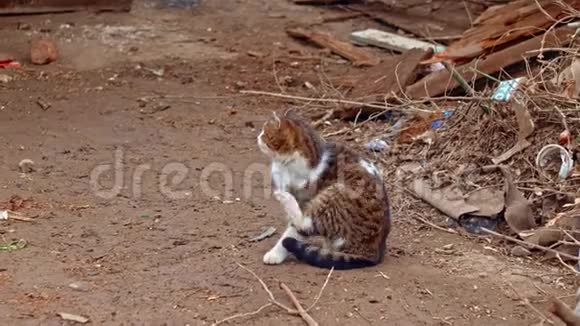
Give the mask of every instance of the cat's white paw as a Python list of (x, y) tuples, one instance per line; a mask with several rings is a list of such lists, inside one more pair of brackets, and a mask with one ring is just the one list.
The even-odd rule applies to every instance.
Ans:
[(283, 248), (273, 248), (265, 254), (263, 258), (263, 260), (264, 264), (271, 265), (276, 265), (281, 263), (287, 258), (288, 254), (288, 252)]
[(275, 197), (280, 203), (287, 215), (290, 220), (299, 219), (302, 217), (302, 213), (298, 203), (293, 195), (287, 192), (277, 191), (273, 193)]

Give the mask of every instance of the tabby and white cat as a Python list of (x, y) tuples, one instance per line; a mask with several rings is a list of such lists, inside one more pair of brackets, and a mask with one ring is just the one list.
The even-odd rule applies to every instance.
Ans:
[(385, 187), (379, 172), (372, 164), (353, 151), (340, 144), (325, 142), (314, 129), (290, 111), (286, 111), (280, 118), (275, 113), (273, 118), (265, 123), (258, 139), (259, 149), (272, 160), (271, 170), (275, 196), (282, 206), (287, 215), (288, 225), (281, 238), (271, 250), (265, 254), (263, 261), (267, 264), (281, 264), (291, 252), (298, 260), (322, 268), (351, 269), (372, 266), (382, 262), (386, 251), (386, 241), (391, 227), (389, 202)]

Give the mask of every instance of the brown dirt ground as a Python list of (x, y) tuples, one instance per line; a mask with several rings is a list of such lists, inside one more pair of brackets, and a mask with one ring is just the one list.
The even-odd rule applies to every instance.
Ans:
[[(265, 162), (255, 144), (257, 129), (270, 111), (284, 108), (284, 102), (265, 98), (233, 96), (237, 87), (278, 91), (274, 76), (292, 76), (299, 88), (304, 80), (317, 80), (320, 61), (291, 59), (290, 55), (316, 55), (318, 50), (295, 42), (284, 34), (285, 27), (314, 21), (330, 13), (317, 8), (292, 6), (284, 0), (266, 1), (208, 1), (192, 12), (152, 9), (140, 4), (131, 14), (71, 14), (5, 17), (0, 21), (0, 52), (10, 52), (25, 64), (19, 71), (0, 71), (14, 79), (0, 86), (0, 201), (15, 195), (33, 199), (33, 207), (21, 211), (36, 218), (36, 222), (0, 221), (0, 240), (25, 239), (29, 244), (25, 249), (0, 253), (0, 325), (62, 325), (57, 313), (65, 312), (86, 316), (96, 325), (206, 325), (236, 313), (252, 311), (267, 302), (267, 297), (253, 277), (235, 265), (237, 261), (251, 268), (267, 282), (281, 301), (287, 302), (276, 281), (286, 282), (306, 304), (311, 303), (328, 273), (291, 261), (279, 266), (263, 266), (261, 258), (277, 239), (248, 242), (264, 226), (282, 227), (278, 206), (263, 193), (262, 179), (253, 179), (251, 196), (243, 196), (243, 174), (255, 163), (266, 173)], [(396, 216), (387, 260), (379, 267), (356, 271), (335, 272), (313, 316), (322, 325), (529, 325), (540, 321), (537, 315), (519, 301), (511, 286), (545, 312), (544, 292), (562, 296), (574, 294), (573, 280), (559, 267), (538, 263), (536, 259), (509, 257), (497, 243), (469, 239), (425, 228), (397, 206), (407, 195), (394, 188), (393, 193)], [(116, 147), (124, 152), (122, 193), (110, 200), (96, 197), (89, 184), (91, 171), (100, 164), (113, 162)], [(26, 60), (30, 40), (42, 29), (59, 43), (59, 62), (46, 66), (30, 66)], [(168, 163), (184, 163), (190, 171), (177, 188), (185, 192), (185, 199), (170, 199), (160, 192), (160, 176)], [(220, 163), (233, 173), (232, 203), (224, 203), (199, 189), (202, 181), (222, 190), (227, 180), (203, 171)], [(301, 325), (301, 320), (270, 307), (257, 316), (232, 323), (246, 325)], [(338, 34), (375, 24), (362, 19), (325, 25)], [(339, 77), (354, 69), (334, 60), (324, 66), (325, 73)], [(18, 171), (18, 161), (28, 158), (34, 160), (36, 171), (22, 176)], [(136, 168), (147, 163), (151, 168), (142, 175), (140, 195), (132, 183)], [(180, 96), (140, 103), (137, 99), (158, 94)], [(36, 104), (38, 96), (52, 105), (46, 112)], [(68, 287), (73, 281), (83, 284), (82, 292)], [(147, 70), (165, 68), (161, 79)], [(264, 58), (249, 57), (247, 51), (261, 52)], [(452, 243), (452, 252), (435, 250)], [(29, 24), (31, 29), (18, 29), (19, 22)], [(105, 183), (111, 184), (112, 175), (105, 176)], [(164, 103), (171, 108), (155, 111)]]

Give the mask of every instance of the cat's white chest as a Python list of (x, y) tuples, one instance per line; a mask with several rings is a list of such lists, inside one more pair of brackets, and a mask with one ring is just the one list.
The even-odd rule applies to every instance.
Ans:
[(278, 161), (273, 161), (271, 169), (272, 177), (276, 189), (283, 191), (288, 191), (292, 188), (296, 189), (300, 189), (306, 186), (310, 178), (310, 169), (308, 166), (307, 162), (300, 162), (304, 160), (297, 159), (288, 164), (284, 164)]

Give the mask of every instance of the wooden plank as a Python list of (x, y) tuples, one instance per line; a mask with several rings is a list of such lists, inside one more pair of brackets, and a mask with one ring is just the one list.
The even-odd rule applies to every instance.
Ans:
[[(364, 101), (377, 101), (382, 102), (395, 100), (397, 96), (401, 95), (406, 86), (416, 81), (418, 73), (418, 69), (421, 61), (432, 55), (432, 50), (412, 49), (400, 55), (394, 56), (374, 67), (368, 69), (358, 76), (346, 76), (341, 78), (341, 82), (352, 82), (353, 88), (349, 94), (349, 98)], [(380, 109), (365, 107), (345, 107), (335, 113), (334, 117), (346, 120), (350, 120), (357, 116), (360, 112), (363, 117), (381, 111)]]
[[(427, 38), (436, 39), (440, 37), (448, 38), (446, 37), (461, 35), (470, 25), (469, 19), (465, 15), (465, 8), (461, 2), (457, 3), (446, 3), (446, 11), (439, 15), (435, 14), (428, 10), (431, 6), (427, 3), (422, 6), (414, 6), (414, 10), (394, 7), (382, 2), (371, 2), (363, 4), (355, 4), (344, 6), (350, 10), (363, 13), (367, 16), (380, 22), (388, 26), (397, 28), (415, 35)], [(447, 10), (448, 8), (454, 12), (460, 12), (459, 16)], [(476, 15), (480, 12), (471, 13)]]
[[(456, 68), (457, 72), (461, 74), (466, 81), (474, 81), (482, 77), (475, 71), (480, 71), (487, 74), (492, 74), (497, 72), (503, 68), (539, 54), (538, 50), (542, 48), (560, 47), (569, 43), (576, 30), (567, 26), (563, 26), (553, 30), (547, 34), (538, 36), (489, 55), (484, 60), (474, 60), (466, 65)], [(454, 89), (458, 86), (457, 82), (451, 77), (449, 71), (442, 70), (431, 74), (414, 84), (407, 87), (405, 92), (408, 97), (414, 99), (419, 99), (439, 96)]]
[(295, 38), (308, 40), (322, 47), (330, 50), (334, 53), (350, 61), (355, 65), (360, 66), (373, 66), (378, 64), (380, 60), (364, 50), (356, 47), (349, 43), (338, 40), (331, 35), (315, 31), (311, 31), (299, 28), (286, 30), (289, 35)]
[(411, 49), (373, 68), (358, 80), (350, 96), (351, 98), (374, 97), (372, 100), (378, 99), (383, 100), (385, 95), (390, 96), (392, 93), (399, 94), (410, 84), (415, 82), (418, 70), (421, 60), (432, 55), (432, 50), (415, 49)]
[[(474, 26), (463, 33), (461, 39), (451, 44), (446, 51), (434, 56), (431, 60), (424, 62), (424, 64), (450, 60), (458, 62), (466, 61), (489, 52), (500, 50), (516, 40), (528, 38), (542, 33), (557, 21), (569, 14), (561, 5), (552, 0), (519, 0), (503, 6), (491, 7), (479, 17)], [(580, 0), (564, 0), (571, 8), (580, 9)]]
[(89, 10), (96, 11), (130, 11), (133, 0), (4, 0), (0, 2), (0, 15), (13, 14), (32, 14), (47, 13), (68, 12)]
[(387, 49), (399, 52), (404, 52), (415, 48), (425, 50), (435, 49), (434, 52), (442, 51), (444, 47), (440, 45), (428, 43), (426, 42), (410, 38), (393, 33), (372, 29), (368, 29), (366, 30), (358, 31), (351, 33), (351, 38), (355, 43), (363, 45), (370, 45)]

